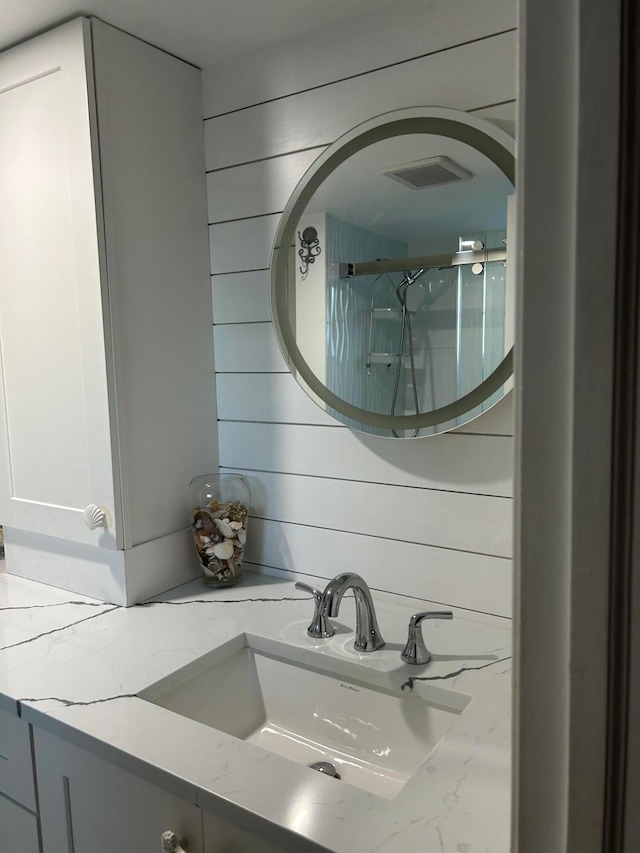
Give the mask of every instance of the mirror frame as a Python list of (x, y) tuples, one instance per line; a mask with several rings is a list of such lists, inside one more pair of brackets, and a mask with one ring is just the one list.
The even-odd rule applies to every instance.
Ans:
[(391, 111), (359, 124), (328, 147), (309, 168), (294, 190), (282, 214), (273, 244), (270, 286), (270, 301), (273, 325), (281, 352), (291, 373), (308, 395), (325, 411), (328, 406), (348, 418), (368, 426), (392, 430), (415, 430), (443, 424), (468, 412), (487, 399), (513, 377), (513, 346), (494, 371), (479, 385), (467, 394), (446, 406), (416, 415), (388, 415), (371, 412), (352, 405), (329, 390), (312, 371), (299, 349), (289, 321), (288, 304), (289, 283), (288, 278), (290, 255), (300, 219), (314, 193), (331, 173), (351, 156), (372, 144), (396, 136), (424, 133), (448, 137), (470, 145), (484, 155), (499, 168), (515, 188), (515, 142), (506, 132), (484, 120), (458, 110), (435, 107), (421, 107)]

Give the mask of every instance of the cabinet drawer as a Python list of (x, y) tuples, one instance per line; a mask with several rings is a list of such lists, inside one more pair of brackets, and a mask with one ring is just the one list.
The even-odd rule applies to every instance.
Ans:
[[(264, 838), (262, 834), (256, 834), (220, 818), (208, 812), (203, 812), (204, 842), (204, 853), (261, 853), (301, 853), (318, 849), (310, 841), (308, 845), (299, 836), (291, 834), (289, 843), (285, 846)], [(286, 830), (281, 837), (286, 838)]]
[(31, 742), (29, 729), (29, 725), (19, 718), (4, 711), (0, 711), (0, 792), (17, 801), (32, 811), (36, 811), (36, 804)]
[(39, 842), (37, 817), (22, 807), (0, 795), (0, 851), (16, 851), (16, 853), (39, 853), (40, 849)]

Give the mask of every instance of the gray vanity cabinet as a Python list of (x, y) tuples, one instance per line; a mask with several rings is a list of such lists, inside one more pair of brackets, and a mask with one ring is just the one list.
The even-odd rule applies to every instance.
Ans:
[[(298, 836), (291, 836), (288, 845), (284, 840), (279, 844), (266, 839), (263, 834), (254, 831), (250, 832), (205, 811), (203, 815), (204, 839), (204, 847), (205, 853), (309, 853), (320, 849), (314, 845), (310, 846)], [(284, 831), (283, 838), (287, 835)]]
[(17, 851), (17, 853), (39, 853), (37, 806), (32, 757), (29, 725), (18, 718), (4, 711), (0, 711), (0, 851)]
[[(201, 809), (196, 805), (50, 733), (34, 728), (34, 747), (43, 853), (162, 853), (162, 834), (168, 831), (174, 832), (184, 849), (175, 853), (305, 853), (317, 850), (316, 846), (309, 846), (297, 836), (290, 836), (290, 844), (284, 829), (282, 845), (265, 838), (258, 829), (260, 818), (253, 820), (250, 831)], [(21, 853), (38, 853), (39, 847), (18, 844), (15, 849)], [(2, 803), (0, 799), (0, 826), (3, 818)], [(33, 815), (34, 832), (38, 823)]]
[(98, 757), (40, 729), (34, 729), (35, 760), (38, 786), (43, 853), (112, 853), (117, 850), (129, 853), (162, 853), (161, 836), (170, 829), (184, 842), (187, 853), (203, 853), (202, 814), (198, 807)]

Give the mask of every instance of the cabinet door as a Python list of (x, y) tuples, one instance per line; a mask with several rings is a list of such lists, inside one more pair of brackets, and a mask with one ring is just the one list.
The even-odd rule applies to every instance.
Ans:
[(37, 807), (33, 771), (33, 760), (29, 724), (23, 720), (0, 709), (0, 792), (28, 809), (35, 811)]
[(40, 853), (37, 816), (26, 809), (6, 798), (0, 794), (0, 850), (9, 852), (22, 853)]
[(162, 853), (161, 835), (171, 829), (184, 844), (188, 853), (202, 853), (202, 820), (200, 810), (195, 806), (95, 756), (36, 728), (34, 733), (43, 853), (112, 853), (117, 850), (129, 853)]
[[(100, 262), (101, 208), (96, 144), (92, 144), (95, 120), (89, 25), (87, 19), (78, 19), (0, 55), (0, 521), (7, 526), (88, 544), (118, 548), (119, 514), (114, 486), (115, 432), (110, 423), (107, 373), (110, 332), (106, 280)], [(106, 509), (108, 529), (88, 530), (81, 513), (91, 503)]]

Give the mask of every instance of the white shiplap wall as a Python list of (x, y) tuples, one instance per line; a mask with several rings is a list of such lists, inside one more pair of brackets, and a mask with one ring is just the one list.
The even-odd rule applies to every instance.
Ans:
[(514, 131), (516, 87), (516, 7), (513, 0), (434, 0), (401, 0), (367, 17), (312, 34), (305, 40), (281, 44), (235, 62), (204, 70), (205, 124), (213, 305), (221, 467), (245, 472), (252, 485), (252, 516), (247, 559), (263, 568), (332, 578), (340, 570), (360, 571), (372, 587), (508, 617), (511, 611), (511, 528), (513, 472), (512, 403), (508, 397), (486, 415), (455, 433), (413, 441), (397, 441), (358, 434), (336, 423), (307, 398), (287, 372), (271, 327), (268, 294), (270, 251), (281, 212), (299, 178), (325, 147), (354, 125), (379, 113), (407, 106), (436, 105), (471, 111)]

